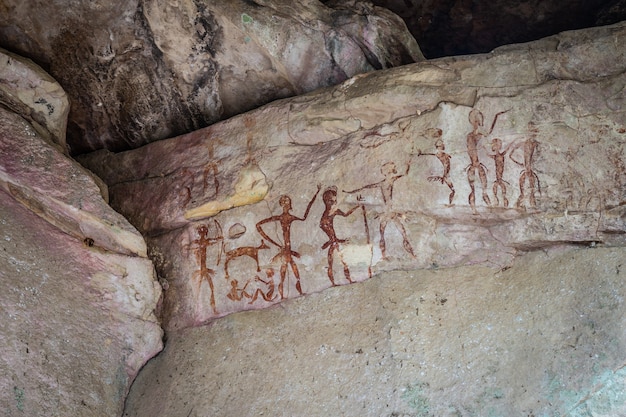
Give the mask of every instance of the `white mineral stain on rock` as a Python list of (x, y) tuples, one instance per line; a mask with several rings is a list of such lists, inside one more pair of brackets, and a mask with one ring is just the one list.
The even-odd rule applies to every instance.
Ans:
[(262, 201), (268, 193), (270, 187), (263, 172), (257, 166), (253, 165), (245, 168), (240, 172), (239, 178), (235, 186), (235, 193), (222, 200), (217, 200), (211, 201), (193, 209), (186, 211), (184, 217), (189, 220), (193, 220), (210, 217), (214, 216), (222, 211), (237, 207), (256, 203)]
[(359, 266), (369, 266), (372, 260), (373, 250), (372, 245), (364, 244), (365, 245), (349, 244), (345, 245), (342, 251), (344, 255), (345, 259), (350, 265)]

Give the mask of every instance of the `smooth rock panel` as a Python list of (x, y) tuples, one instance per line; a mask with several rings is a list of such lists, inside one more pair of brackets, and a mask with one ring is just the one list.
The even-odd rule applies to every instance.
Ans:
[(624, 248), (577, 249), (556, 247), (519, 256), (508, 270), (499, 272), (484, 266), (383, 273), (367, 282), (340, 287), (286, 302), (266, 310), (233, 314), (205, 326), (170, 332), (165, 350), (142, 370), (130, 392), (123, 415), (127, 417), (182, 416), (318, 416), (339, 415), (348, 417), (505, 416), (618, 416), (626, 414), (625, 332)]
[(285, 299), (367, 279), (380, 272), (480, 264), (503, 270), (520, 253), (563, 243), (623, 246), (626, 228), (626, 96), (626, 61), (622, 45), (626, 40), (626, 25), (621, 25), (564, 34), (535, 43), (513, 46), (490, 54), (444, 59), (358, 76), (338, 86), (276, 103), (195, 132), (124, 153), (94, 153), (81, 160), (109, 184), (112, 206), (125, 215), (148, 239), (151, 254), (165, 287), (164, 324), (170, 330), (207, 323), (210, 319), (243, 309), (263, 308)]

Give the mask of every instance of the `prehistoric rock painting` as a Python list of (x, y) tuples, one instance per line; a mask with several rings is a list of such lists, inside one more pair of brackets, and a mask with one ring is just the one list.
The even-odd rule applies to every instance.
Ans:
[(244, 298), (251, 298), (250, 294), (246, 292), (246, 288), (251, 282), (247, 281), (243, 288), (239, 288), (239, 284), (238, 280), (234, 279), (230, 281), (231, 286), (231, 290), (227, 295), (228, 298), (234, 301), (239, 301)]
[[(539, 179), (532, 167), (534, 153), (538, 144), (536, 138), (538, 130), (533, 122), (528, 122), (528, 129), (531, 135), (523, 142), (515, 146), (509, 155), (510, 159), (524, 168), (519, 177), (519, 190), (520, 194), (516, 203), (517, 208), (523, 208), (523, 203), (527, 193), (530, 208), (534, 209), (536, 205), (535, 188), (540, 193), (541, 191)], [(523, 162), (514, 158), (514, 152), (521, 147), (523, 151)], [(528, 189), (525, 187), (528, 183)]]
[(189, 168), (183, 168), (178, 174), (180, 178), (179, 193), (182, 202), (181, 204), (183, 208), (186, 208), (192, 199), (193, 187), (194, 189), (195, 176)]
[(221, 254), (223, 250), (223, 235), (220, 223), (214, 220), (210, 223), (211, 227), (207, 225), (203, 224), (197, 227), (197, 233), (199, 237), (191, 242), (190, 244), (195, 250), (196, 259), (200, 269), (193, 274), (193, 280), (197, 281), (196, 296), (196, 305), (202, 282), (206, 280), (210, 288), (210, 302), (213, 312), (217, 314), (215, 299), (215, 292), (213, 280), (216, 271), (207, 267), (207, 249), (214, 245), (219, 245), (217, 253), (216, 265), (219, 265), (221, 258)]
[[(349, 239), (339, 239), (336, 235), (334, 224), (334, 220), (335, 216), (349, 217), (355, 211), (360, 208), (365, 210), (364, 206), (356, 206), (345, 212), (337, 207), (337, 187), (330, 187), (324, 191), (322, 198), (325, 206), (325, 208), (320, 220), (320, 227), (326, 234), (329, 240), (322, 245), (321, 249), (328, 249), (327, 257), (328, 261), (328, 266), (327, 273), (332, 285), (336, 286), (333, 269), (334, 257), (336, 251), (343, 266), (344, 275), (347, 281), (351, 283), (353, 282), (350, 276), (349, 268), (344, 259), (343, 253), (340, 248), (340, 244), (346, 243)], [(366, 222), (366, 232), (369, 234)]]
[(265, 281), (257, 274), (254, 279), (256, 283), (264, 284), (266, 288), (265, 292), (257, 287), (249, 303), (250, 304), (254, 303), (260, 295), (264, 301), (270, 302), (274, 301), (278, 295), (274, 294), (275, 288), (274, 279), (273, 281), (274, 274), (274, 270), (270, 268), (265, 271), (266, 277)]
[(513, 143), (509, 144), (502, 152), (502, 140), (499, 138), (494, 138), (491, 143), (491, 149), (494, 153), (488, 155), (494, 159), (495, 169), (495, 180), (493, 184), (493, 189), (494, 198), (496, 202), (496, 206), (500, 206), (500, 200), (498, 197), (498, 187), (501, 193), (503, 205), (506, 209), (509, 205), (509, 201), (507, 198), (507, 189), (505, 185), (509, 183), (503, 179), (505, 164), (505, 157), (510, 148)]
[[(319, 218), (319, 234), (324, 240), (312, 233), (306, 243), (319, 242), (319, 255), (325, 256), (326, 274), (331, 286), (354, 282), (363, 275), (364, 260), (368, 259), (367, 276), (371, 278), (373, 253), (366, 208), (362, 193), (372, 190), (382, 200), (377, 210), (368, 216), (378, 221), (380, 252), (383, 260), (391, 260), (388, 245), (388, 225), (392, 223), (401, 237), (404, 252), (412, 258), (417, 258), (409, 237), (407, 217), (416, 213), (407, 206), (406, 194), (399, 205), (393, 193), (399, 179), (407, 177), (406, 187), (421, 181), (438, 183), (448, 188), (446, 207), (452, 209), (446, 213), (458, 213), (459, 209), (454, 207), (454, 198), (458, 192), (452, 177), (467, 174), (469, 189), (468, 201), (472, 214), (478, 215), (475, 202), (476, 182), (480, 183), (483, 201), (491, 208), (509, 208), (509, 189), (514, 174), (507, 167), (508, 159), (523, 168), (519, 175), (519, 197), (514, 208), (520, 210), (537, 207), (536, 194), (540, 192), (539, 180), (533, 165), (538, 144), (536, 127), (531, 121), (523, 139), (516, 130), (495, 139), (490, 137), (502, 112), (496, 113), (488, 130), (481, 130), (484, 124), (483, 112), (475, 108), (468, 113), (472, 131), (466, 135), (465, 148), (460, 137), (456, 144), (457, 148), (448, 154), (441, 127), (422, 128), (417, 135), (423, 143), (430, 143), (435, 149), (431, 152), (424, 152), (415, 146), (415, 132), (407, 131), (411, 123), (404, 120), (396, 126), (390, 125), (370, 130), (366, 141), (354, 145), (369, 152), (383, 152), (381, 147), (402, 148), (409, 154), (405, 169), (399, 172), (396, 161), (386, 161), (379, 166), (380, 179), (343, 193), (355, 195), (357, 203), (344, 210), (338, 204), (338, 186), (327, 186), (322, 193), (323, 208)], [(293, 214), (292, 198), (285, 194), (277, 200), (282, 212), (260, 219), (248, 219), (244, 222), (252, 222), (260, 237), (256, 240), (249, 235), (246, 244), (226, 249), (220, 223), (216, 220), (197, 226), (198, 238), (192, 241), (199, 267), (193, 274), (197, 295), (204, 280), (210, 288), (210, 303), (213, 314), (218, 314), (214, 282), (215, 276), (223, 274), (227, 285), (217, 287), (220, 301), (226, 299), (238, 304), (270, 303), (289, 298), (289, 278), (294, 277), (297, 294), (304, 295), (301, 279), (301, 254), (293, 249), (292, 226), (294, 222), (307, 222), (321, 188), (319, 184), (317, 190), (307, 203), (304, 213), (300, 216)], [(436, 157), (442, 171), (424, 177), (410, 178), (409, 173), (417, 157)], [(212, 184), (217, 192), (219, 188), (217, 165), (205, 166), (204, 187)], [(247, 233), (247, 227), (240, 221), (233, 221), (227, 231), (228, 239), (239, 239)], [(471, 163), (465, 168), (452, 165), (453, 152), (467, 153)], [(180, 199), (185, 203), (191, 199), (193, 183), (184, 181)], [(336, 221), (338, 217), (347, 219), (352, 226), (349, 233), (338, 231)], [(363, 242), (361, 233), (353, 225), (362, 223), (366, 244), (350, 244), (355, 239)], [(422, 240), (436, 231), (423, 229), (414, 238)], [(248, 163), (252, 163), (251, 134), (247, 134)], [(478, 158), (491, 158), (495, 169), (489, 170)], [(247, 129), (254, 127), (254, 120), (247, 117), (244, 121)], [(487, 184), (493, 174), (492, 198)], [(311, 288), (319, 288), (321, 283), (312, 281)], [(482, 139), (490, 141), (483, 149), (480, 144)], [(240, 263), (241, 258), (251, 260), (255, 263)], [(336, 272), (339, 267), (344, 278), (339, 279)], [(192, 174), (181, 171), (183, 180)], [(275, 275), (279, 275), (280, 279), (276, 286)], [(271, 250), (274, 246), (279, 250), (274, 254)], [(207, 177), (216, 180), (207, 184)], [(208, 249), (212, 247), (216, 248), (208, 255)], [(455, 142), (452, 137), (445, 142)]]
[(221, 140), (217, 138), (211, 138), (207, 144), (208, 157), (208, 161), (203, 172), (203, 195), (209, 186), (209, 178), (212, 177), (212, 184), (214, 195), (218, 195), (219, 193), (218, 166), (215, 156), (215, 147), (219, 144), (223, 144)]
[(350, 194), (356, 193), (368, 189), (378, 189), (381, 193), (384, 204), (384, 211), (378, 215), (379, 222), (380, 238), (379, 245), (384, 260), (388, 258), (386, 250), (385, 231), (389, 222), (394, 223), (403, 236), (403, 247), (412, 257), (416, 257), (408, 238), (406, 230), (403, 223), (403, 213), (394, 211), (393, 206), (393, 191), (394, 183), (399, 179), (407, 175), (409, 172), (412, 161), (412, 156), (407, 165), (405, 171), (399, 175), (394, 162), (388, 162), (382, 165), (381, 170), (384, 179), (378, 182), (364, 186), (354, 190), (344, 192)]
[[(299, 258), (300, 254), (292, 250), (291, 241), (291, 226), (294, 221), (306, 221), (312, 205), (320, 191), (321, 187), (318, 184), (318, 189), (308, 204), (303, 217), (298, 217), (291, 214), (292, 206), (291, 198), (286, 195), (280, 196), (279, 203), (282, 209), (282, 213), (259, 221), (256, 225), (257, 230), (266, 240), (279, 248), (279, 251), (272, 260), (281, 259), (280, 275), (279, 292), (281, 299), (284, 299), (284, 284), (287, 274), (288, 267), (290, 267), (296, 279), (296, 289), (302, 296), (303, 292), (301, 286), (299, 270), (293, 258)], [(282, 243), (280, 243), (270, 237), (263, 228), (264, 224), (276, 222), (280, 225), (282, 233)]]
[(426, 131), (427, 135), (436, 139), (435, 145), (436, 153), (424, 153), (418, 150), (418, 156), (436, 156), (443, 166), (443, 172), (441, 176), (429, 176), (428, 181), (441, 183), (447, 185), (450, 190), (448, 206), (453, 206), (453, 199), (455, 195), (455, 191), (454, 186), (450, 178), (451, 160), (451, 155), (445, 152), (445, 146), (443, 141), (441, 138), (442, 134), (442, 130), (437, 128), (431, 128)]
[(238, 247), (225, 253), (225, 262), (224, 267), (226, 279), (229, 279), (229, 275), (228, 264), (234, 259), (243, 256), (247, 256), (253, 259), (256, 263), (257, 268), (257, 272), (261, 272), (260, 271), (258, 256), (259, 251), (264, 249), (268, 249), (270, 248), (262, 239), (260, 245), (255, 247), (253, 246)]
[[(254, 276), (254, 281), (258, 287), (250, 291), (255, 291), (251, 294), (246, 290), (253, 280), (249, 279), (241, 288), (238, 279), (232, 279), (230, 282), (231, 287), (227, 297), (233, 301), (240, 301), (246, 298), (251, 300), (247, 304), (253, 304), (260, 297), (267, 302), (273, 302), (277, 298), (277, 294), (274, 294), (275, 286), (273, 279), (274, 274), (274, 270), (270, 268), (265, 271), (266, 279), (261, 278), (258, 274)], [(261, 285), (265, 287), (265, 292), (258, 286)]]
[(466, 167), (468, 182), (471, 190), (468, 199), (471, 208), (473, 213), (477, 214), (475, 200), (475, 190), (476, 174), (478, 174), (482, 191), (482, 198), (487, 205), (491, 207), (491, 201), (487, 193), (487, 178), (485, 166), (480, 162), (478, 154), (478, 146), (481, 139), (488, 136), (492, 133), (498, 118), (502, 114), (506, 113), (506, 111), (497, 113), (494, 118), (489, 131), (484, 133), (480, 131), (484, 124), (484, 115), (480, 110), (473, 108), (469, 114), (469, 121), (472, 126), (472, 131), (467, 134), (466, 142), (467, 146), (467, 152), (470, 159), (470, 164)]

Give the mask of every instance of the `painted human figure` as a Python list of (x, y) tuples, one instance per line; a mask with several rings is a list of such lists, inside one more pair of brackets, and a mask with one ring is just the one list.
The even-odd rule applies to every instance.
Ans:
[(470, 206), (475, 214), (477, 213), (475, 205), (475, 188), (476, 174), (478, 174), (482, 190), (482, 196), (485, 203), (489, 206), (491, 205), (490, 199), (486, 192), (487, 186), (487, 182), (486, 169), (479, 159), (478, 148), (479, 143), (482, 138), (488, 136), (493, 132), (498, 116), (507, 111), (496, 113), (489, 132), (484, 133), (480, 131), (484, 124), (484, 115), (477, 109), (472, 109), (469, 114), (468, 120), (472, 126), (472, 131), (468, 134), (466, 139), (467, 145), (467, 152), (470, 159), (470, 163), (467, 168), (468, 181), (471, 191), (468, 198)]
[(244, 298), (251, 298), (251, 295), (245, 291), (247, 286), (249, 285), (250, 281), (247, 281), (243, 288), (239, 288), (238, 280), (234, 279), (230, 281), (231, 286), (231, 290), (227, 295), (228, 298), (234, 301), (239, 301)]
[(224, 143), (220, 139), (216, 138), (210, 140), (209, 144), (207, 145), (208, 157), (208, 162), (204, 169), (203, 176), (203, 193), (205, 192), (209, 184), (209, 176), (213, 176), (213, 186), (215, 195), (219, 194), (219, 183), (218, 176), (219, 172), (218, 168), (218, 164), (215, 157), (215, 145)]
[[(540, 186), (539, 179), (532, 167), (534, 153), (538, 145), (536, 138), (538, 131), (537, 126), (532, 122), (528, 123), (529, 136), (526, 140), (518, 144), (514, 147), (509, 155), (510, 159), (520, 166), (524, 166), (524, 170), (520, 173), (519, 184), (520, 194), (516, 203), (516, 208), (523, 208), (523, 202), (526, 196), (526, 192), (528, 191), (529, 207), (534, 208), (536, 207), (535, 187), (540, 193)], [(514, 158), (515, 151), (521, 147), (523, 151), (523, 163)], [(526, 189), (526, 183), (528, 183), (528, 190)]]
[(504, 208), (509, 206), (509, 202), (506, 195), (507, 191), (506, 185), (508, 182), (503, 179), (503, 176), (505, 164), (505, 156), (512, 144), (509, 144), (502, 152), (502, 142), (500, 138), (494, 138), (491, 143), (491, 149), (494, 153), (488, 155), (494, 159), (495, 167), (495, 172), (496, 178), (493, 184), (493, 193), (497, 205), (501, 204), (498, 198), (498, 187), (501, 189)]
[(393, 208), (393, 191), (394, 183), (399, 179), (407, 175), (410, 169), (412, 157), (407, 164), (405, 172), (398, 174), (395, 162), (386, 162), (381, 168), (384, 179), (376, 183), (370, 184), (351, 191), (343, 191), (347, 193), (355, 193), (367, 189), (378, 189), (381, 193), (385, 207), (385, 211), (379, 215), (380, 242), (379, 244), (383, 258), (387, 259), (386, 249), (385, 232), (387, 225), (390, 221), (394, 223), (401, 233), (403, 237), (403, 248), (413, 257), (415, 257), (412, 247), (408, 239), (406, 231), (402, 221), (403, 213), (395, 212)]
[[(258, 232), (268, 241), (279, 248), (279, 253), (271, 260), (281, 258), (279, 293), (282, 299), (284, 299), (284, 283), (287, 273), (288, 266), (290, 267), (296, 279), (296, 289), (302, 296), (303, 292), (301, 287), (299, 271), (293, 257), (299, 258), (300, 254), (291, 249), (291, 226), (294, 221), (303, 221), (307, 218), (312, 205), (322, 187), (318, 185), (317, 191), (309, 203), (302, 218), (291, 214), (292, 205), (291, 198), (286, 195), (280, 196), (279, 203), (282, 209), (282, 213), (259, 221), (256, 225)], [(281, 225), (282, 235), (282, 244), (273, 239), (264, 231), (262, 226), (271, 222), (276, 222)]]
[(344, 275), (348, 282), (352, 283), (348, 266), (344, 260), (343, 255), (340, 249), (340, 244), (347, 242), (347, 239), (341, 239), (337, 238), (334, 226), (334, 218), (338, 215), (344, 217), (350, 216), (353, 212), (363, 206), (355, 206), (347, 212), (344, 212), (337, 207), (337, 191), (336, 187), (330, 187), (323, 192), (323, 201), (325, 205), (325, 209), (320, 220), (320, 228), (325, 232), (329, 240), (322, 245), (322, 249), (328, 249), (328, 266), (327, 273), (332, 285), (336, 286), (333, 269), (334, 254), (337, 250), (340, 261), (343, 265)]
[(266, 272), (267, 281), (263, 279), (257, 275), (255, 277), (255, 281), (265, 284), (267, 288), (266, 292), (264, 292), (259, 288), (257, 288), (253, 295), (249, 304), (254, 303), (260, 295), (265, 301), (271, 302), (278, 296), (274, 294), (275, 286), (273, 278), (274, 274), (274, 270), (269, 268)]
[[(213, 236), (209, 236), (209, 229), (207, 225), (201, 225), (197, 228), (198, 238), (192, 241), (191, 244), (197, 248), (195, 252), (200, 269), (193, 274), (193, 278), (198, 280), (196, 295), (199, 294), (201, 285), (203, 280), (206, 280), (210, 288), (210, 303), (214, 313), (217, 313), (214, 292), (214, 285), (212, 280), (215, 274), (215, 270), (208, 268), (207, 263), (207, 250), (209, 247), (217, 244), (223, 242), (223, 238), (220, 232), (219, 234), (220, 227), (218, 222), (214, 220), (217, 233)], [(219, 265), (221, 256), (222, 248), (220, 247), (217, 260), (217, 265)]]
[(418, 150), (418, 156), (423, 156), (427, 155), (436, 156), (443, 166), (443, 172), (441, 176), (429, 176), (428, 180), (432, 182), (439, 182), (442, 184), (446, 184), (450, 190), (448, 207), (453, 205), (453, 199), (455, 195), (455, 191), (454, 186), (449, 176), (451, 167), (451, 155), (445, 152), (445, 146), (443, 140), (441, 139), (442, 133), (442, 129), (433, 129), (433, 136), (437, 138), (435, 143), (436, 153), (423, 153)]
[(177, 184), (178, 192), (181, 199), (181, 207), (185, 209), (192, 200), (192, 196), (195, 180), (195, 176), (189, 168), (184, 168), (178, 173)]

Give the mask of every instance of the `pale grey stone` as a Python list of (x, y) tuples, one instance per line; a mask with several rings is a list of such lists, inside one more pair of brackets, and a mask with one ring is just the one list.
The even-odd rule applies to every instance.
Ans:
[(142, 370), (128, 396), (124, 417), (185, 416), (376, 416), (511, 416), (524, 415), (617, 416), (626, 413), (626, 377), (625, 358), (624, 249), (577, 249), (557, 247), (520, 256), (505, 272), (479, 266), (383, 273), (367, 282), (336, 288), (293, 300), (262, 311), (238, 313), (214, 321), (211, 325), (170, 332), (165, 350)]

